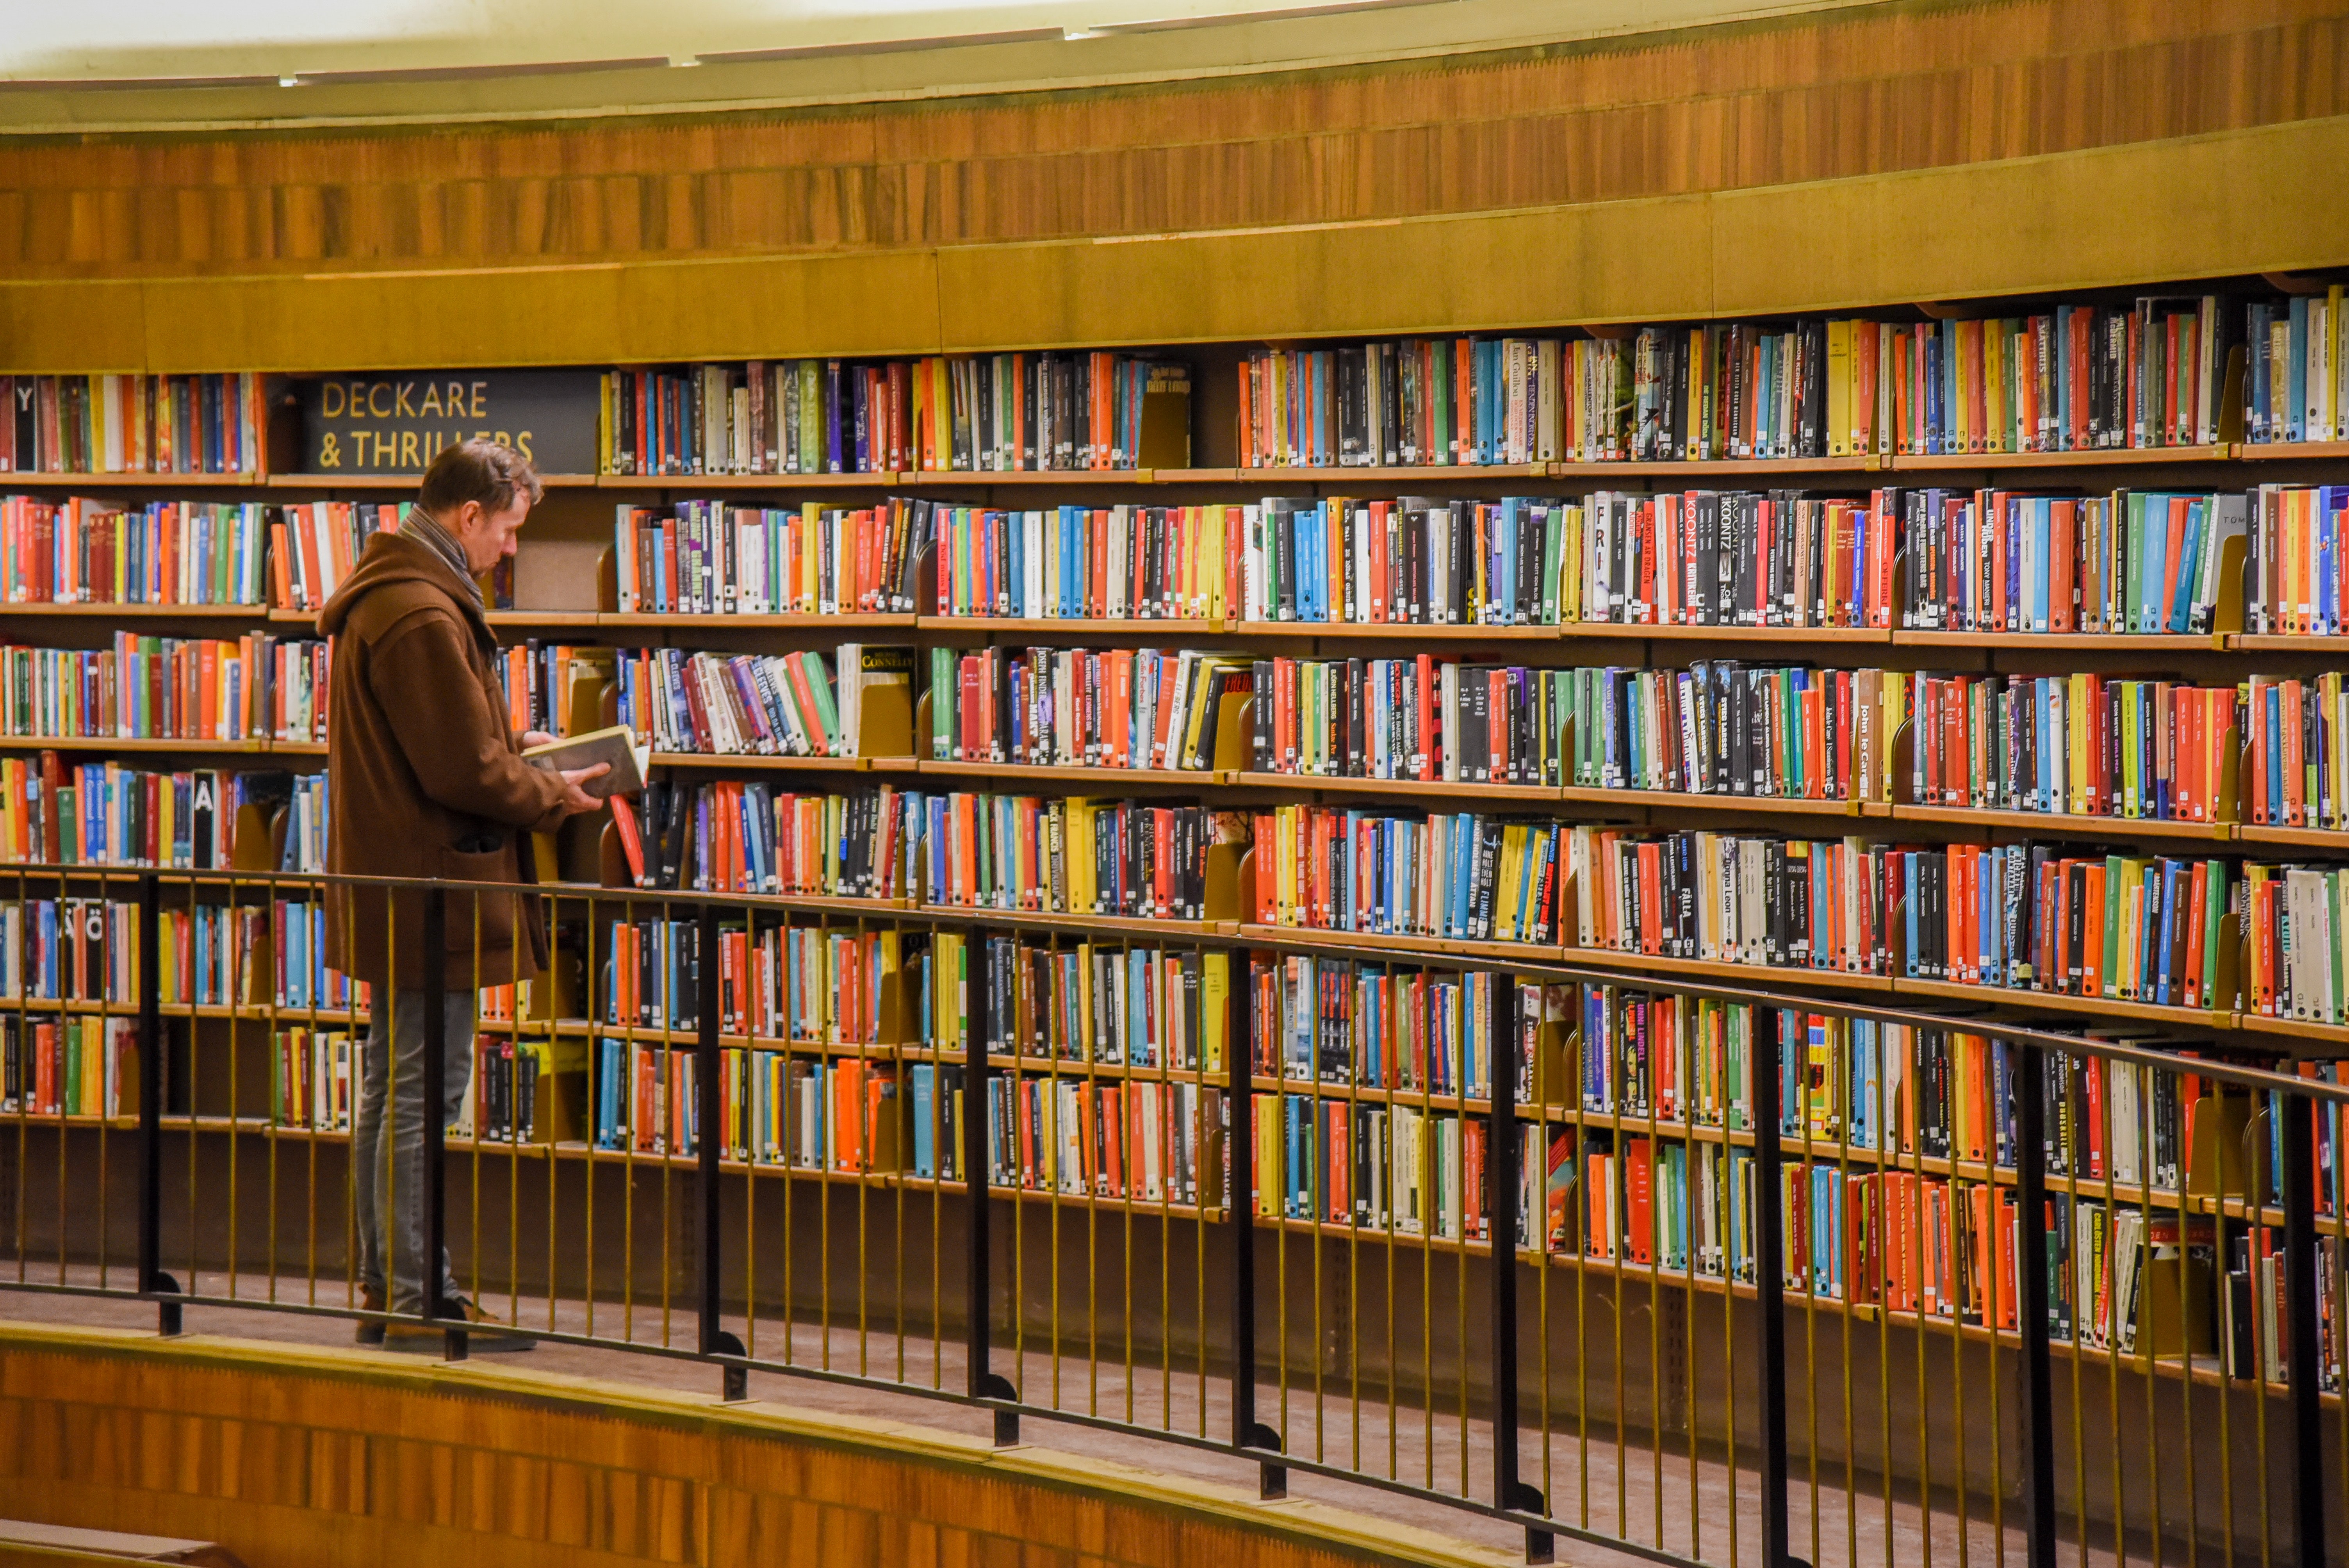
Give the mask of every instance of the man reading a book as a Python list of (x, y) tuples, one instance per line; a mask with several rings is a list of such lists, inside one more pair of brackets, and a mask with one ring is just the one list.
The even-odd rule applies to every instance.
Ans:
[[(429, 1111), (454, 1122), (464, 1102), (480, 988), (531, 978), (546, 962), (546, 938), (533, 899), (510, 892), (474, 892), (455, 883), (527, 883), (535, 871), (524, 835), (600, 806), (583, 788), (603, 767), (558, 773), (530, 766), (520, 752), (550, 738), (512, 732), (498, 673), (498, 648), (474, 581), (508, 554), (543, 486), (525, 459), (496, 442), (469, 439), (439, 454), (398, 529), (378, 532), (319, 616), (319, 632), (334, 639), (329, 707), (329, 871), (342, 876), (440, 880), (445, 913), (438, 952), (424, 952), (426, 896), (420, 885), (342, 883), (327, 891), (328, 958), (372, 990), (352, 1149), (363, 1307), (420, 1315), (424, 1308), (422, 1179), (427, 975), (438, 971), (443, 988), (445, 1100)], [(461, 1297), (446, 1253), (437, 1260), (446, 1315), (479, 1322), (480, 1308)], [(429, 1342), (437, 1332), (397, 1325), (395, 1336)], [(383, 1343), (385, 1325), (363, 1323), (360, 1342)]]

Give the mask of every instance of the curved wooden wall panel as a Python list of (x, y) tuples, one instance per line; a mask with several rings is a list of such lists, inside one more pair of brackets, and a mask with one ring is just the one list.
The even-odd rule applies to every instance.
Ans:
[(1306, 1501), (1266, 1506), (1241, 1493), (1035, 1448), (1000, 1450), (938, 1432), (488, 1367), (224, 1340), (167, 1341), (111, 1331), (0, 1326), (0, 1511), (15, 1518), (216, 1540), (254, 1568), (333, 1563), (404, 1568), (491, 1562), (561, 1568), (631, 1564), (1036, 1563), (1079, 1568), (1185, 1568), (1200, 1563), (1243, 1562), (1279, 1568), (1346, 1568), (1372, 1561), (1485, 1568), (1503, 1562), (1411, 1530)]
[(1641, 201), (1164, 238), (512, 269), (0, 284), (0, 370), (303, 370), (652, 361), (791, 355), (859, 355), (1477, 329), (1779, 314), (2327, 266), (2349, 261), (2349, 235), (2332, 171), (2349, 165), (2349, 116), (2199, 139), (1838, 181)]
[(429, 265), (963, 244), (1303, 223), (1626, 200), (1837, 179), (2195, 136), (2349, 110), (2349, 20), (2331, 0), (1980, 0), (1973, 4), (1900, 4), (1540, 50), (1310, 74), (952, 101), (574, 126), (33, 141), (0, 150), (0, 266), (19, 276)]
[(1979, 0), (1972, 4), (1897, 3), (1615, 41), (1297, 75), (957, 100), (523, 127), (17, 140), (0, 160), (0, 370), (330, 369), (881, 353), (1486, 328), (1785, 312), (2098, 287), (2349, 263), (2349, 220), (2321, 174), (2341, 168), (2349, 113), (2349, 19), (2336, 0)]

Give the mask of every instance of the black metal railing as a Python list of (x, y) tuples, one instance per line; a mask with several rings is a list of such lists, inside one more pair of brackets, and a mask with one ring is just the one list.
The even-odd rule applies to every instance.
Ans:
[[(497, 1341), (545, 1340), (700, 1359), (739, 1399), (753, 1369), (872, 1385), (988, 1409), (1000, 1444), (1032, 1417), (1164, 1439), (1253, 1463), (1268, 1498), (1300, 1471), (1402, 1491), (1506, 1522), (1545, 1562), (1559, 1535), (1671, 1563), (2337, 1561), (2349, 1437), (2342, 1394), (2344, 1086), (2199, 1047), (1641, 975), (1133, 922), (742, 895), (53, 866), (8, 870), (0, 914), (12, 1289), (146, 1299), (170, 1336), (191, 1304), (336, 1315), (461, 1358)], [(362, 1299), (357, 1156), (337, 1107), (359, 1109), (373, 1009), (419, 1006), (423, 1107), (444, 1103), (450, 966), (423, 962), (410, 1005), (382, 994), (322, 1007), (316, 911), (380, 899), (393, 945), (410, 941), (485, 975), (501, 899), (552, 934), (551, 967), (490, 1006), (498, 1044), (471, 1052), (470, 1137), (422, 1115), (420, 1303), (409, 1312)], [(136, 1137), (129, 1274), (110, 1174), (124, 1133)], [(453, 1239), (471, 1261), (455, 1301), (432, 1262)], [(389, 1148), (381, 1174), (396, 1214), (403, 1191)], [(503, 1232), (504, 1277), (481, 1261)]]

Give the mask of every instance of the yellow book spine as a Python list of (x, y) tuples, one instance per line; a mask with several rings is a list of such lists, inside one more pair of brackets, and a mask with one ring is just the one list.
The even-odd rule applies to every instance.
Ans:
[(1202, 579), (1196, 597), (1206, 617), (1221, 620), (1226, 614), (1225, 600), (1225, 550), (1227, 521), (1226, 509), (1221, 503), (1193, 509), (1202, 538), (1198, 556)]
[(1298, 889), (1296, 872), (1298, 816), (1297, 808), (1285, 806), (1278, 809), (1275, 817), (1275, 901), (1276, 923), (1283, 927), (1296, 924)]
[(1827, 424), (1827, 449), (1829, 456), (1839, 457), (1850, 454), (1851, 366), (1851, 337), (1853, 323), (1847, 319), (1830, 319), (1826, 324), (1826, 361), (1824, 374), (1828, 397)]
[(2088, 769), (2090, 747), (2085, 738), (2092, 732), (2089, 727), (2088, 677), (2083, 672), (2070, 676), (2066, 704), (2066, 748), (2068, 763), (2069, 812), (2075, 814), (2092, 814), (2095, 805), (2091, 790)]
[(1200, 1057), (1204, 1070), (1212, 1076), (1224, 1070), (1231, 984), (1229, 954), (1214, 950), (1201, 955), (1201, 1026)]
[(792, 607), (797, 613), (814, 613), (819, 603), (822, 530), (823, 526), (823, 508), (816, 501), (802, 502), (801, 520), (800, 568), (797, 593), (799, 603)]
[(597, 448), (600, 472), (616, 472), (613, 451), (613, 415), (616, 377), (614, 373), (605, 373), (599, 377), (599, 393), (597, 435)]

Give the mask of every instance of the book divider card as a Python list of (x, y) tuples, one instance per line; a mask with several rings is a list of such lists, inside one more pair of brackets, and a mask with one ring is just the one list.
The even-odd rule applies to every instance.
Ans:
[[(288, 806), (249, 799), (237, 809), (230, 845), (232, 872), (270, 874), (280, 868), (291, 815)], [(242, 960), (247, 975), (268, 979), (267, 999), (274, 1001), (276, 971), (275, 926), (274, 917), (264, 922)]]
[(598, 552), (595, 577), (595, 604), (599, 614), (617, 614), (619, 606), (619, 584), (616, 546), (606, 545)]
[[(1205, 919), (1210, 923), (1236, 927), (1249, 919), (1255, 872), (1254, 844), (1216, 842), (1208, 848), (1204, 894)], [(1252, 758), (1255, 696), (1251, 694), (1227, 691), (1219, 696), (1211, 778), (1231, 780), (1248, 767)]]
[[(2244, 632), (2247, 603), (2246, 575), (2248, 540), (2241, 531), (2228, 533), (2220, 542), (2218, 575), (2211, 620), (2212, 648), (2224, 648), (2226, 638)], [(2236, 418), (2240, 421), (2240, 387), (2237, 387), (2229, 395), (2236, 406)], [(2234, 353), (2240, 358), (2240, 347)]]

